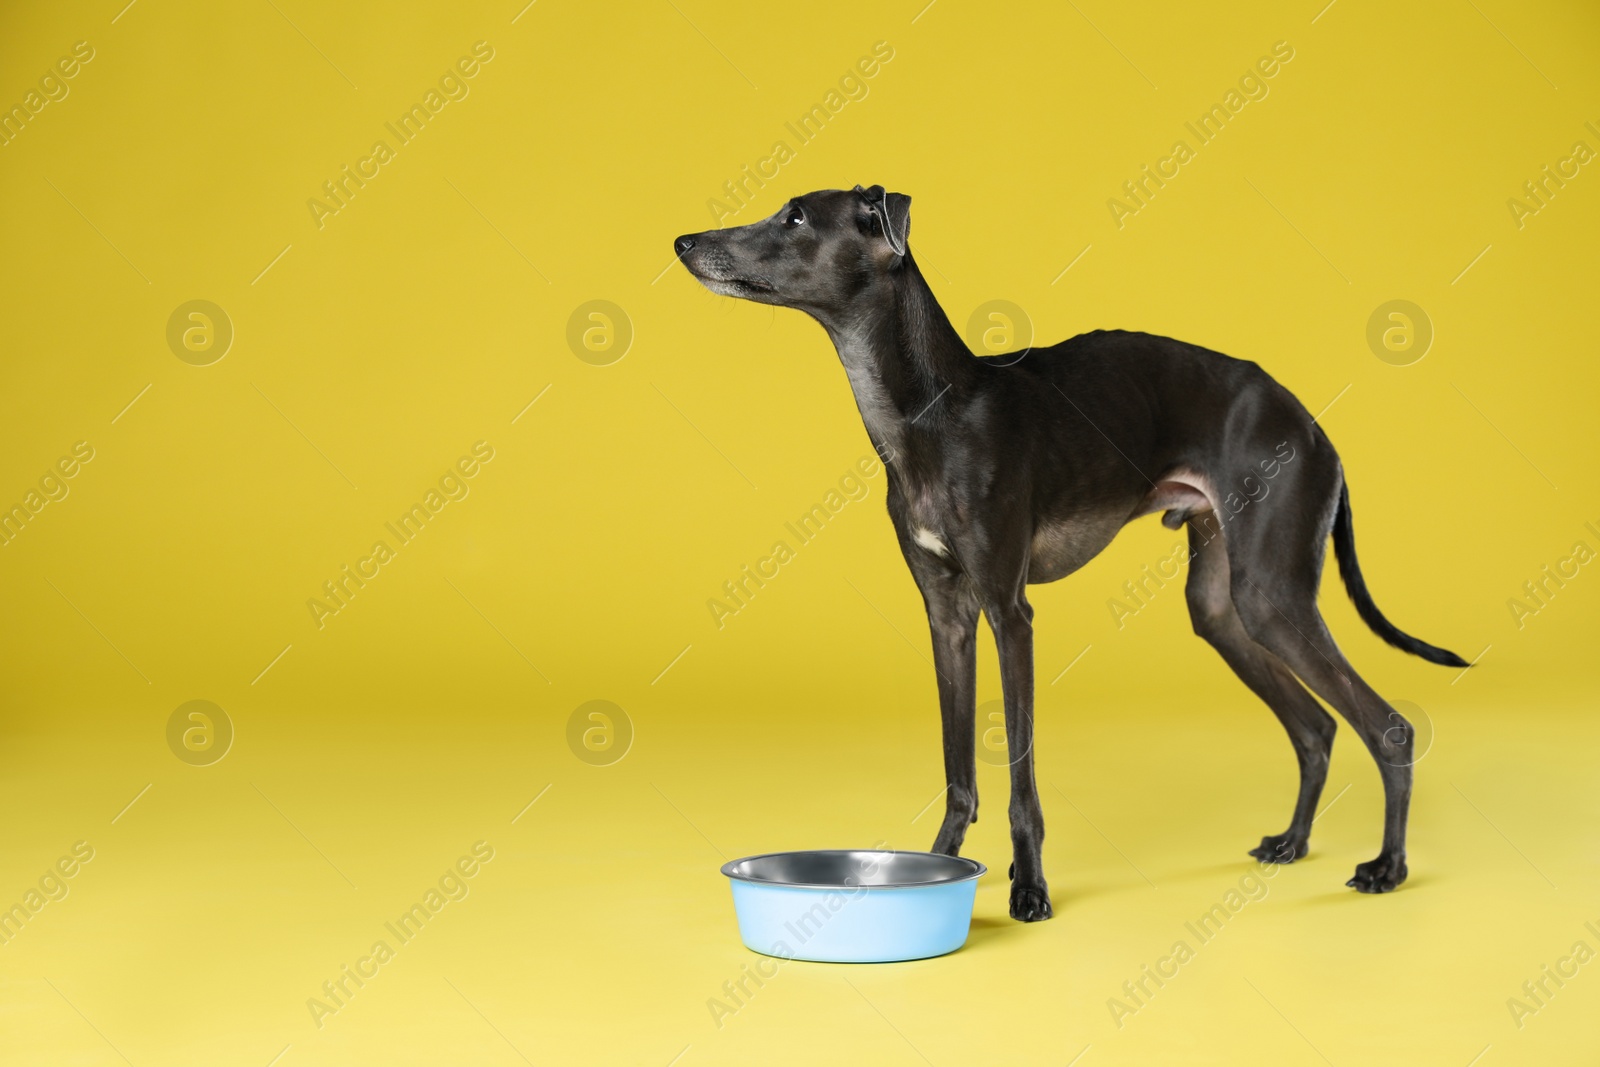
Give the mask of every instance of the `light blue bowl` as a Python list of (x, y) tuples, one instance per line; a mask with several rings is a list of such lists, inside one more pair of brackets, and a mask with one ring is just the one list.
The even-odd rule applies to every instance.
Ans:
[(742, 942), (756, 952), (784, 959), (858, 963), (909, 960), (939, 956), (959, 949), (968, 937), (977, 883), (987, 867), (973, 860), (930, 853), (877, 850), (822, 850), (764, 854), (731, 861), (720, 869), (729, 878)]

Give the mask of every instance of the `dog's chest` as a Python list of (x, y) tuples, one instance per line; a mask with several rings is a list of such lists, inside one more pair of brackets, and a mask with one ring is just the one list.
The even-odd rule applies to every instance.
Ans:
[[(899, 517), (907, 537), (916, 547), (959, 566), (976, 545), (993, 544), (1010, 536), (999, 528), (973, 530), (970, 525), (984, 512), (961, 506), (959, 496), (938, 484), (902, 487), (903, 504)], [(1123, 524), (1124, 516), (1107, 510), (1104, 514), (1082, 513), (1042, 521), (1035, 526), (1028, 542), (1027, 582), (1034, 583), (1054, 581), (1081, 568), (1108, 545)]]
[(941, 558), (954, 559), (952, 545), (962, 543), (965, 520), (961, 509), (952, 504), (947, 495), (934, 486), (925, 486), (913, 489), (907, 493), (905, 524), (910, 538), (917, 546)]

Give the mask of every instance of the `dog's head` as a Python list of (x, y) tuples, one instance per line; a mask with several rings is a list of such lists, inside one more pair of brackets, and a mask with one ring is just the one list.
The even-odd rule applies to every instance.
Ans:
[(847, 312), (855, 301), (881, 284), (902, 262), (907, 253), (910, 197), (875, 186), (865, 189), (858, 186), (853, 190), (823, 190), (792, 198), (773, 215), (754, 224), (679, 236), (674, 243), (675, 251), (688, 270), (711, 291), (763, 303), (803, 310), (820, 318)]

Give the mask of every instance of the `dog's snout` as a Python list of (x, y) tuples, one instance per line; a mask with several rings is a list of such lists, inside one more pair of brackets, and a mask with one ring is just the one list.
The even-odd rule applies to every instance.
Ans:
[(677, 237), (674, 243), (676, 255), (681, 258), (693, 249), (696, 245), (695, 236), (685, 235)]

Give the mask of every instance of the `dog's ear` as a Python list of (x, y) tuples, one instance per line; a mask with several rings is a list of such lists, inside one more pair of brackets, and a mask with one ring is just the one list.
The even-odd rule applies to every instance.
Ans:
[(883, 213), (885, 224), (885, 236), (896, 255), (904, 256), (907, 252), (910, 221), (910, 211), (911, 197), (901, 193), (887, 193), (884, 198)]
[(909, 215), (911, 196), (898, 193), (886, 193), (881, 184), (864, 189), (858, 185), (854, 190), (862, 196), (879, 220), (886, 240), (893, 252), (900, 257), (906, 255), (910, 221)]

